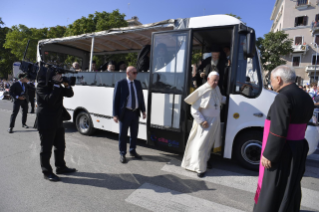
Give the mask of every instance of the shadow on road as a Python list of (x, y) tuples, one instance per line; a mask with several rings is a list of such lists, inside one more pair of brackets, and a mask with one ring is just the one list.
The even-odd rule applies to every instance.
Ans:
[(138, 174), (131, 174), (127, 173), (123, 174), (92, 173), (82, 172), (77, 172), (72, 175), (78, 178), (67, 176), (62, 178), (62, 182), (65, 183), (83, 185), (98, 187), (106, 188), (112, 190), (117, 190), (136, 189), (146, 182), (154, 184), (160, 186), (169, 188), (173, 190), (177, 190), (183, 193), (190, 193), (202, 190), (216, 190), (214, 189), (209, 189), (204, 181), (188, 179), (182, 179), (173, 175), (169, 174), (162, 175), (156, 176), (146, 176)]

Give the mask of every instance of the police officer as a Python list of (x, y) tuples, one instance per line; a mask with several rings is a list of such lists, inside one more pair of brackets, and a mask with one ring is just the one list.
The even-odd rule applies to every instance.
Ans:
[(31, 105), (31, 112), (29, 113), (34, 113), (35, 103), (35, 94), (36, 90), (34, 81), (29, 81), (27, 85), (28, 85), (28, 93), (29, 101)]
[(10, 121), (10, 125), (8, 131), (9, 133), (13, 133), (13, 129), (15, 125), (15, 120), (18, 113), (20, 109), (21, 106), (22, 110), (22, 127), (24, 128), (28, 128), (27, 124), (26, 126), (28, 107), (28, 91), (26, 83), (28, 82), (27, 75), (26, 73), (20, 73), (18, 76), (19, 80), (16, 82), (14, 82), (10, 88), (9, 93), (13, 100), (13, 111), (11, 115)]
[(62, 78), (61, 74), (57, 74), (53, 76), (51, 81), (46, 84), (45, 80), (38, 79), (38, 83), (36, 92), (37, 94), (37, 124), (40, 138), (41, 142), (41, 146), (40, 159), (42, 171), (44, 175), (44, 179), (52, 181), (58, 181), (61, 179), (53, 173), (52, 168), (50, 164), (50, 159), (53, 147), (54, 147), (54, 151), (56, 171), (57, 174), (62, 174), (74, 172), (77, 170), (73, 168), (68, 168), (64, 159), (65, 149), (65, 130), (63, 126), (63, 120), (66, 118), (64, 117), (69, 115), (63, 106), (63, 97), (72, 97), (74, 94), (72, 88), (66, 83), (62, 83)]

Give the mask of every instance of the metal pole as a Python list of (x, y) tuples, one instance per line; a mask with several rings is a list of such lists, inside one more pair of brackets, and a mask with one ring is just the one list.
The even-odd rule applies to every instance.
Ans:
[(93, 71), (92, 70), (92, 62), (93, 58), (94, 44), (94, 36), (92, 37), (91, 46), (90, 58), (89, 65), (89, 72)]

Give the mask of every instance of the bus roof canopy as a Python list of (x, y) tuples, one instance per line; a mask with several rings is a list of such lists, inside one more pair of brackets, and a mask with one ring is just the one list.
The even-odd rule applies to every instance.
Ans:
[(176, 29), (199, 28), (222, 26), (237, 25), (243, 23), (236, 18), (226, 15), (209, 15), (211, 16), (206, 16), (182, 19), (171, 19), (159, 22), (137, 26), (130, 27), (116, 28), (104, 31), (84, 34), (76, 36), (41, 40), (38, 42), (39, 46), (50, 44), (58, 44), (83, 50), (87, 52), (91, 51), (91, 40), (94, 36), (94, 54), (106, 54), (109, 52), (121, 52), (139, 50), (143, 48), (143, 46), (151, 44), (152, 32), (166, 31)]

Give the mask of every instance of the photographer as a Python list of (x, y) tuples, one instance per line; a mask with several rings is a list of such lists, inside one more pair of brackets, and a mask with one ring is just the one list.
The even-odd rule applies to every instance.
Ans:
[(52, 181), (58, 181), (61, 179), (53, 173), (52, 168), (50, 164), (50, 159), (52, 151), (52, 147), (54, 146), (54, 151), (56, 171), (57, 174), (62, 174), (74, 172), (76, 171), (76, 169), (67, 167), (64, 159), (65, 149), (65, 130), (63, 126), (63, 120), (70, 119), (70, 116), (66, 110), (63, 106), (63, 97), (72, 97), (74, 94), (72, 88), (68, 84), (64, 82), (62, 84), (62, 78), (61, 74), (55, 74), (50, 81), (46, 85), (46, 81), (42, 79), (38, 80), (37, 91), (37, 102), (38, 106), (37, 111), (37, 122), (39, 134), (41, 142), (41, 146), (40, 159), (42, 171), (44, 175), (44, 179)]
[(28, 82), (27, 76), (28, 75), (24, 73), (20, 73), (18, 76), (19, 80), (17, 82), (13, 83), (11, 87), (10, 88), (9, 93), (13, 100), (13, 111), (10, 120), (10, 125), (8, 131), (9, 133), (13, 133), (13, 129), (15, 125), (15, 120), (21, 106), (23, 115), (22, 116), (22, 127), (24, 128), (28, 128), (27, 124), (26, 126), (28, 107), (28, 98), (27, 91), (28, 91), (26, 83)]

